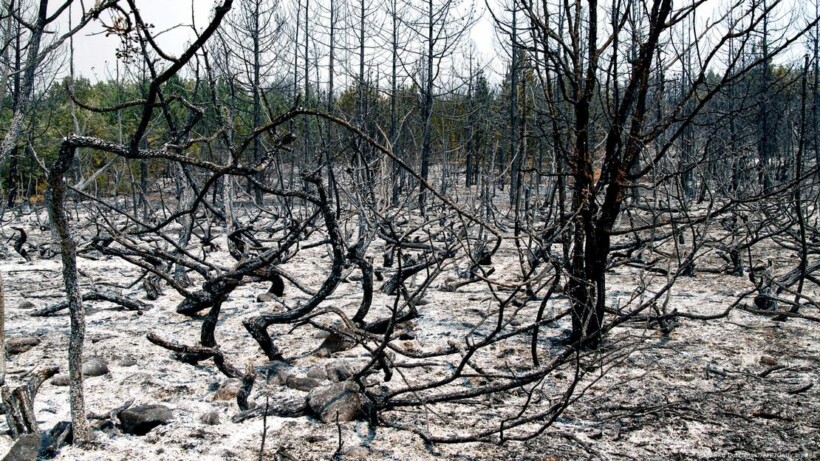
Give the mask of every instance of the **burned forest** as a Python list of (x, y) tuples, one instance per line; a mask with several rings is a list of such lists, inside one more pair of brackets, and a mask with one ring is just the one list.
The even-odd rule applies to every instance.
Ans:
[(218, 0), (201, 2), (116, 0), (0, 0), (0, 453), (4, 460), (418, 460), (819, 459), (820, 445), (820, 4), (817, 0), (487, 0)]

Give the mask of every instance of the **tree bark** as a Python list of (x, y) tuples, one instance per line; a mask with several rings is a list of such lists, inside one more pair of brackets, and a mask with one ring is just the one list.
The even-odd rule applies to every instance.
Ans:
[(64, 177), (70, 166), (73, 158), (74, 148), (65, 143), (60, 146), (59, 157), (49, 172), (48, 183), (53, 195), (49, 203), (50, 219), (57, 233), (60, 245), (63, 268), (63, 276), (70, 315), (70, 332), (68, 354), (70, 387), (69, 391), (70, 405), (75, 442), (81, 444), (90, 440), (90, 434), (85, 412), (83, 386), (83, 351), (85, 332), (85, 315), (78, 280), (76, 245), (71, 236), (64, 206), (65, 202), (66, 188)]

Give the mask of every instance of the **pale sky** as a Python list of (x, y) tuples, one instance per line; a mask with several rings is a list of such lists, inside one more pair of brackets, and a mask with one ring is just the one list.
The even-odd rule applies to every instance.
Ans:
[[(158, 37), (157, 42), (166, 52), (177, 55), (194, 36), (190, 28), (193, 10), (197, 28), (201, 31), (206, 25), (215, 1), (211, 0), (136, 0), (144, 20), (155, 25), (154, 32), (159, 33), (167, 30)], [(113, 76), (116, 58), (116, 49), (120, 44), (120, 40), (114, 36), (106, 36), (100, 24), (97, 22), (89, 26), (74, 38), (76, 73), (94, 80), (102, 80)], [(490, 60), (494, 54), (494, 27), (489, 17), (485, 13), (474, 27), (470, 37), (485, 62)], [(58, 26), (61, 31), (68, 30), (68, 14)], [(80, 17), (79, 8), (75, 8), (75, 20)], [(110, 24), (109, 14), (101, 18)], [(238, 1), (233, 1), (236, 9)]]
[[(207, 23), (214, 0), (136, 0), (145, 21), (155, 25), (154, 33), (159, 34), (157, 41), (164, 51), (177, 56), (193, 36), (190, 26), (192, 19), (192, 8), (197, 28), (202, 29)], [(75, 37), (75, 63), (77, 74), (88, 77), (93, 80), (112, 78), (116, 61), (115, 52), (121, 41), (115, 36), (106, 37), (100, 24), (95, 22)], [(481, 61), (490, 64), (487, 74), (491, 80), (497, 80), (504, 73), (503, 56), (499, 60), (498, 45), (490, 15), (486, 13), (483, 0), (475, 0), (477, 14), (484, 13), (472, 30), (469, 38), (475, 45)], [(799, 10), (808, 9), (817, 0), (786, 0), (776, 21), (803, 23)], [(698, 22), (713, 21), (719, 15), (717, 6), (725, 0), (709, 0), (698, 12)], [(68, 30), (68, 15), (64, 14), (63, 20), (56, 26), (62, 31)], [(799, 43), (789, 59), (802, 55), (803, 49)], [(281, 8), (285, 7), (291, 2), (287, 0), (280, 0)], [(75, 5), (74, 16), (79, 19), (79, 5)], [(489, 0), (491, 4), (498, 5), (502, 0)], [(107, 14), (103, 19), (110, 23), (111, 19)], [(234, 0), (234, 8), (238, 7), (239, 0)], [(684, 6), (687, 0), (683, 0), (678, 6)], [(67, 74), (67, 66), (61, 74)], [(321, 19), (311, 18), (315, 22)], [(314, 0), (312, 5), (321, 0)], [(471, 0), (463, 0), (467, 3)]]

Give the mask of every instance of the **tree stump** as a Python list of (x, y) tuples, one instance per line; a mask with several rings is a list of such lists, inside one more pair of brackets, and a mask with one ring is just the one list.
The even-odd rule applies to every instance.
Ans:
[(8, 425), (12, 436), (15, 440), (24, 434), (39, 434), (39, 430), (36, 419), (33, 407), (33, 401), (42, 383), (58, 372), (59, 367), (49, 367), (36, 371), (27, 383), (12, 390), (4, 386), (2, 389), (2, 398)]

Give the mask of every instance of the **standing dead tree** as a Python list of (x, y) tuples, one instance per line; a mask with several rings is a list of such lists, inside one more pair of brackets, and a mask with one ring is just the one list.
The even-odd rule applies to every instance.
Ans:
[[(71, 234), (65, 208), (67, 186), (64, 179), (71, 166), (77, 148), (84, 147), (120, 155), (126, 158), (183, 157), (168, 151), (140, 153), (140, 144), (156, 107), (156, 101), (161, 98), (161, 86), (178, 73), (194, 56), (217, 29), (222, 19), (231, 7), (232, 0), (226, 0), (215, 8), (213, 19), (197, 38), (178, 58), (168, 60), (172, 63), (160, 73), (152, 69), (152, 78), (146, 100), (142, 105), (142, 117), (127, 146), (111, 143), (98, 139), (73, 136), (66, 137), (60, 145), (57, 159), (49, 170), (48, 182), (52, 193), (49, 209), (50, 218), (59, 237), (63, 269), (63, 278), (68, 299), (71, 324), (71, 334), (69, 340), (69, 361), (70, 401), (74, 439), (76, 443), (83, 443), (91, 439), (85, 413), (83, 389), (82, 359), (85, 330), (84, 310), (78, 281), (76, 247)], [(136, 33), (143, 47), (149, 46), (161, 56), (168, 58), (156, 45), (151, 38), (150, 33), (139, 17), (139, 11), (133, 2), (128, 2), (135, 21), (135, 29), (125, 33)], [(183, 130), (177, 140), (182, 140), (186, 134)], [(121, 7), (117, 7), (121, 13), (127, 14)], [(114, 6), (106, 2), (105, 7)]]

